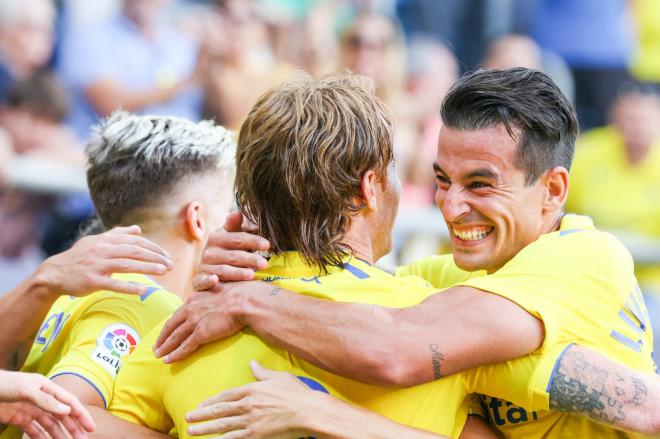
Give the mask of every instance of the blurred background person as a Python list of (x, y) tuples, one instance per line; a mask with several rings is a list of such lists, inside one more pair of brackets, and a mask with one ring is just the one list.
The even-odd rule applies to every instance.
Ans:
[(0, 105), (5, 102), (10, 87), (15, 81), (27, 79), (40, 69), (44, 68), (50, 59), (54, 42), (54, 30), (55, 10), (50, 0), (0, 0)]
[[(656, 363), (660, 358), (660, 275), (660, 260), (654, 257), (654, 249), (660, 249), (660, 98), (655, 88), (631, 85), (622, 89), (611, 107), (609, 125), (586, 131), (576, 145), (576, 154), (571, 176), (571, 184), (567, 204), (568, 211), (590, 215), (598, 226), (620, 236), (630, 249), (637, 249), (636, 274), (641, 288), (644, 293), (654, 332)], [(648, 259), (643, 256), (645, 252), (651, 254)]]
[(178, 116), (196, 120), (200, 119), (202, 107), (202, 95), (198, 80), (203, 59), (199, 55), (199, 46), (163, 19), (169, 0), (122, 0), (119, 15), (104, 20), (69, 30), (63, 34), (56, 70), (59, 76), (72, 94), (72, 104), (68, 121), (82, 140), (87, 139), (89, 128), (99, 116), (106, 116), (118, 107), (133, 112)]

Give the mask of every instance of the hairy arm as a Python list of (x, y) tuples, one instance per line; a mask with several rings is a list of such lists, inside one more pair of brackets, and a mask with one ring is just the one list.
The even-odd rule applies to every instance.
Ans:
[(586, 416), (595, 421), (618, 428), (653, 434), (660, 433), (660, 377), (635, 371), (589, 349), (581, 346), (573, 345), (566, 350), (559, 361), (549, 388), (550, 408), (554, 410)]
[(194, 351), (199, 345), (230, 335), (244, 326), (249, 326), (265, 339), (326, 370), (367, 383), (396, 386), (416, 385), (479, 365), (513, 359), (531, 352), (541, 345), (544, 335), (543, 324), (510, 300), (469, 287), (456, 287), (434, 295), (421, 304), (410, 308), (396, 309), (363, 304), (333, 302), (311, 298), (260, 282), (223, 284), (221, 293), (198, 293), (168, 322), (157, 342), (157, 355), (175, 350), (164, 361), (174, 361)]

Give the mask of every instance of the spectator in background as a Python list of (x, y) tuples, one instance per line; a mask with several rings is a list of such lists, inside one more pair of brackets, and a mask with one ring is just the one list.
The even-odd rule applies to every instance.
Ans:
[(5, 102), (9, 89), (15, 81), (27, 79), (46, 65), (52, 53), (53, 41), (53, 32), (55, 13), (51, 0), (0, 0), (0, 105)]
[(268, 30), (253, 0), (219, 0), (208, 36), (211, 59), (205, 79), (206, 112), (218, 122), (229, 128), (238, 129), (256, 100), (265, 90), (288, 77), (294, 71), (293, 67), (276, 59), (273, 52)]
[(543, 49), (530, 37), (520, 34), (504, 34), (490, 43), (483, 62), (483, 68), (504, 69), (518, 67), (525, 67), (540, 70), (549, 75), (559, 87), (570, 102), (574, 103), (575, 92), (573, 79), (570, 70), (563, 59), (552, 51)]
[[(0, 108), (0, 126), (8, 134), (12, 155), (38, 157), (82, 167), (84, 162), (81, 153), (77, 148), (75, 137), (62, 123), (68, 108), (67, 95), (51, 73), (40, 72), (27, 79), (15, 82), (8, 93), (6, 106)], [(36, 247), (40, 239), (39, 226), (41, 218), (53, 203), (53, 197), (49, 195), (30, 193), (7, 187), (0, 191), (0, 256), (12, 258), (20, 258), (26, 249)]]
[[(611, 125), (587, 131), (577, 143), (575, 160), (571, 177), (571, 189), (568, 197), (567, 210), (590, 215), (599, 227), (616, 232), (632, 232), (647, 237), (660, 239), (660, 98), (654, 91), (641, 87), (625, 89), (615, 101), (610, 112)], [(656, 361), (660, 360), (660, 265), (649, 266), (637, 262), (636, 272), (641, 288), (646, 294), (646, 299), (654, 333)]]
[(93, 23), (87, 28), (75, 29), (64, 36), (57, 70), (61, 78), (72, 94), (72, 105), (69, 121), (78, 136), (82, 139), (86, 138), (91, 126), (99, 115), (107, 115), (119, 107), (133, 112), (174, 115), (195, 120), (200, 118), (202, 100), (201, 89), (198, 85), (198, 75), (203, 63), (196, 44), (162, 20), (162, 14), (169, 0), (123, 0), (120, 15), (107, 22)]
[(418, 37), (412, 40), (408, 48), (408, 72), (406, 80), (407, 101), (406, 110), (410, 123), (403, 125), (413, 128), (413, 146), (404, 157), (399, 157), (400, 165), (403, 169), (403, 186), (402, 205), (433, 206), (436, 186), (433, 169), (428, 165), (435, 160), (437, 153), (437, 139), (441, 128), (440, 107), (446, 93), (458, 78), (459, 72), (458, 63), (453, 54), (444, 44), (429, 38)]
[(656, 83), (660, 83), (660, 25), (660, 3), (656, 0), (634, 0), (632, 4), (633, 15), (635, 22), (639, 44), (632, 61), (631, 68), (631, 72), (638, 80)]
[(634, 49), (634, 33), (628, 0), (538, 0), (530, 21), (530, 33), (542, 48), (550, 50), (560, 55), (567, 63), (571, 69), (575, 83), (576, 97), (576, 108), (581, 127), (585, 129), (604, 125), (607, 111), (615, 96), (617, 88), (629, 79), (628, 65)]

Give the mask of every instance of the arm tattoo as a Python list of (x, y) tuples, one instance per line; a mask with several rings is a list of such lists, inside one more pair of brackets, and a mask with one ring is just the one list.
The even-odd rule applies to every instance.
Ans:
[(444, 355), (440, 352), (437, 344), (434, 343), (429, 345), (429, 348), (432, 354), (431, 357), (434, 376), (435, 380), (442, 378), (441, 367), (441, 363), (444, 359)]
[(569, 413), (585, 415), (596, 421), (616, 426), (625, 420), (627, 414), (634, 411), (646, 402), (648, 393), (645, 383), (633, 376), (611, 370), (598, 364), (598, 360), (591, 361), (587, 353), (578, 351), (576, 346), (570, 346), (559, 360), (549, 388), (550, 409)]
[(276, 286), (271, 290), (270, 295), (273, 296), (277, 296), (282, 290), (282, 288), (278, 286)]

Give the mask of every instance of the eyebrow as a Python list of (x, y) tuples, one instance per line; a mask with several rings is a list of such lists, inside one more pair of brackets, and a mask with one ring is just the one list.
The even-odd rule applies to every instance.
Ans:
[[(491, 170), (487, 168), (479, 168), (470, 172), (462, 178), (465, 180), (468, 179), (477, 178), (479, 177), (493, 179), (497, 180), (497, 174)], [(436, 163), (433, 163), (433, 168), (435, 172), (440, 174), (447, 175), (445, 171)]]

